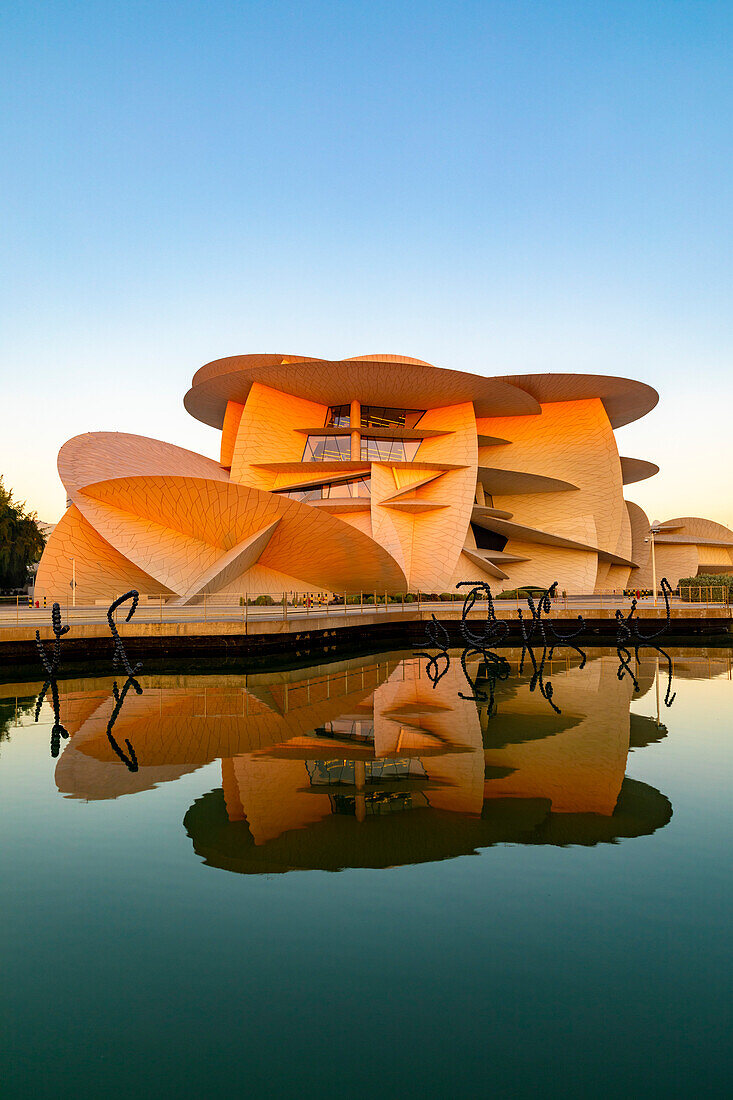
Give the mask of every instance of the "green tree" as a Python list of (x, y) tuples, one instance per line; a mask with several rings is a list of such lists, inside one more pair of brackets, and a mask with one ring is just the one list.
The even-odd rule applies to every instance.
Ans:
[(0, 589), (22, 588), (28, 581), (30, 567), (39, 560), (45, 545), (44, 537), (38, 525), (37, 514), (25, 511), (25, 504), (15, 501), (11, 490), (5, 488), (2, 475), (0, 475)]

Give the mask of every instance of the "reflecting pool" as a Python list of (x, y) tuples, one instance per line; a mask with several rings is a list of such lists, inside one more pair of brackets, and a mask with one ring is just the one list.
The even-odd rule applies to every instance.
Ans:
[(436, 679), (424, 658), (394, 652), (288, 671), (160, 674), (59, 680), (37, 706), (43, 683), (0, 684), (0, 885), (3, 919), (3, 1096), (195, 1096), (227, 1089), (251, 1096), (596, 1096), (727, 1094), (730, 1024), (730, 722), (733, 704), (730, 650), (670, 649), (673, 674), (653, 651), (625, 671), (615, 650), (566, 651), (538, 671), (508, 649), (502, 669), (455, 652)]

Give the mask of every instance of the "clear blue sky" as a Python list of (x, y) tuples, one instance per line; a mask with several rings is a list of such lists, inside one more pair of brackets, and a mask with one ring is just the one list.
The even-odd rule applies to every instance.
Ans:
[(733, 309), (733, 109), (733, 4), (721, 2), (380, 2), (56, 2), (1, 2), (0, 186), (2, 197), (0, 348), (3, 400), (0, 473), (47, 520), (57, 520), (65, 503), (54, 463), (63, 440), (86, 430), (132, 430), (216, 455), (217, 435), (186, 416), (181, 399), (197, 366), (219, 356), (259, 350), (336, 357), (388, 350), (479, 373), (567, 370), (627, 374), (653, 384), (662, 394), (657, 411), (618, 435), (621, 452), (658, 461), (663, 473), (628, 492), (656, 518), (698, 513), (733, 524)]

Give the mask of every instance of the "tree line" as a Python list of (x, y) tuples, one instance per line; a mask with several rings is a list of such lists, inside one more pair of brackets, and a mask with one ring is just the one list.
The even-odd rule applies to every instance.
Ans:
[(27, 511), (25, 503), (14, 500), (12, 490), (5, 488), (3, 476), (0, 474), (0, 590), (16, 589), (23, 588), (28, 582), (31, 568), (40, 558), (45, 545), (45, 539), (39, 527), (36, 513)]

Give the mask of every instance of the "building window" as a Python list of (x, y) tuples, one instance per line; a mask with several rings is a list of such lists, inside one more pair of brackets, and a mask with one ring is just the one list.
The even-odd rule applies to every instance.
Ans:
[(361, 438), (361, 459), (368, 461), (413, 461), (421, 441), (409, 441), (393, 439), (377, 439)]
[(303, 502), (308, 502), (329, 499), (370, 498), (371, 492), (369, 478), (358, 478), (342, 482), (325, 484), (309, 488), (285, 491), (275, 491), (280, 495)]
[(358, 743), (374, 743), (374, 719), (335, 719), (315, 729), (315, 736), (327, 739), (345, 740)]
[(303, 462), (351, 461), (351, 441), (349, 436), (308, 435), (302, 458)]
[(326, 420), (325, 427), (350, 427), (350, 405), (346, 404), (329, 407)]
[(380, 816), (429, 805), (427, 797), (421, 790), (404, 791), (399, 788), (405, 780), (426, 779), (427, 774), (421, 762), (416, 759), (366, 762), (363, 792), (359, 795), (339, 793), (339, 788), (350, 788), (352, 792), (356, 784), (354, 761), (335, 759), (331, 760), (306, 760), (305, 764), (311, 787), (322, 790), (330, 796), (332, 812), (339, 815), (356, 816), (356, 796), (363, 800), (363, 811), (366, 816)]
[[(427, 778), (427, 773), (420, 759), (414, 758), (397, 758), (385, 760), (381, 759), (365, 762), (365, 786), (381, 786), (391, 783), (399, 783), (405, 780)], [(306, 760), (305, 762), (311, 786), (330, 786), (343, 784), (351, 786), (355, 783), (354, 760), (333, 759), (331, 760)]]
[(324, 491), (324, 498), (332, 499), (350, 497), (370, 497), (371, 493), (370, 482), (370, 478), (365, 477), (342, 482), (334, 483), (323, 486)]
[(424, 414), (424, 411), (365, 405), (361, 405), (361, 428), (376, 427), (382, 428), (399, 427), (414, 428), (418, 423)]
[(503, 551), (508, 541), (507, 537), (485, 529), (471, 522), (471, 528), (475, 538), (477, 549), (492, 550), (499, 552)]

